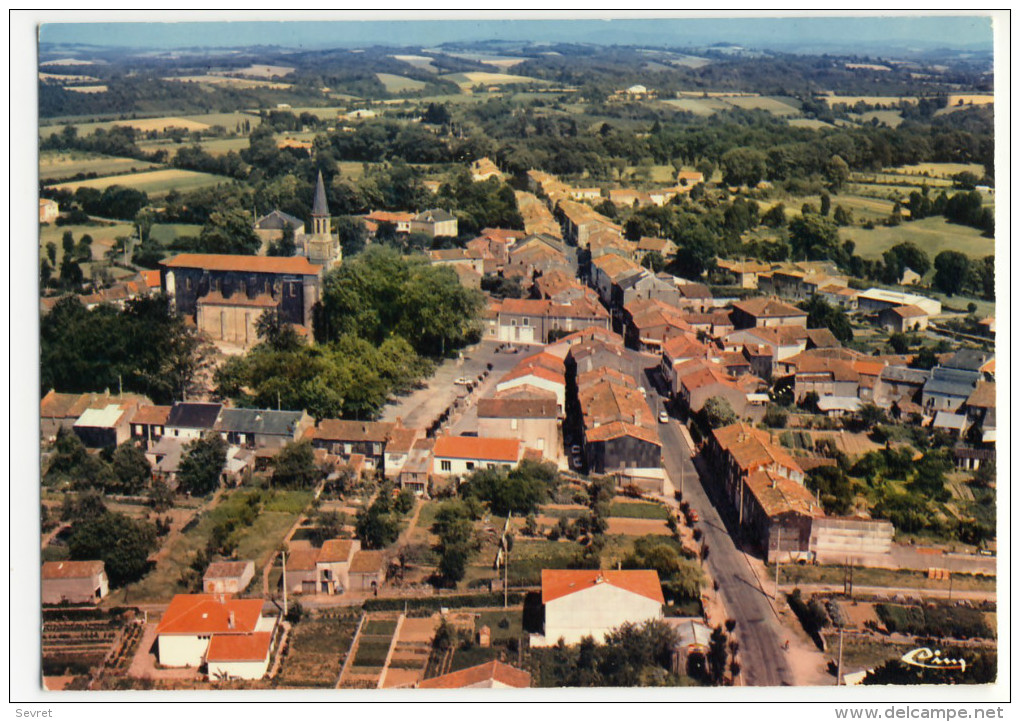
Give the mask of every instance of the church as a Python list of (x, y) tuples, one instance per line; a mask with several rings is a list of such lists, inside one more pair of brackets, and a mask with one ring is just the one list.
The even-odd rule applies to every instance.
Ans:
[[(332, 234), (323, 178), (319, 172), (312, 212), (312, 233), (295, 234), (296, 255), (291, 257), (275, 257), (219, 254), (180, 254), (161, 263), (161, 285), (176, 312), (192, 320), (200, 331), (212, 339), (247, 348), (258, 342), (256, 329), (259, 318), (266, 312), (277, 313), (281, 322), (292, 324), (301, 335), (311, 338), (314, 307), (321, 298), (322, 280), (325, 272), (340, 263), (342, 254), (338, 238)], [(275, 222), (301, 221), (283, 213), (274, 215)]]
[(255, 233), (262, 239), (264, 248), (271, 242), (281, 239), (288, 226), (293, 232), (297, 255), (305, 256), (313, 263), (325, 266), (327, 270), (340, 262), (342, 255), (339, 239), (332, 234), (330, 217), (322, 173), (319, 171), (313, 200), (311, 233), (306, 233), (305, 223), (298, 218), (277, 209), (257, 219), (254, 225)]

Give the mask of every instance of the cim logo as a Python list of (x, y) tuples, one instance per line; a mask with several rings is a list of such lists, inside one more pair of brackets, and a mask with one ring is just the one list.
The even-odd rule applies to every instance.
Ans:
[(929, 669), (952, 670), (957, 669), (961, 671), (965, 671), (967, 662), (963, 659), (954, 659), (942, 658), (940, 650), (932, 650), (929, 648), (925, 647), (912, 650), (901, 657), (901, 661), (907, 664), (918, 667)]

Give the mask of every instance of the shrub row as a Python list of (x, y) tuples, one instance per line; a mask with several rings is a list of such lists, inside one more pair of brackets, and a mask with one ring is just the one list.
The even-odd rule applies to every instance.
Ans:
[[(404, 610), (426, 610), (438, 611), (442, 608), (487, 607), (502, 606), (504, 598), (502, 593), (487, 593), (483, 594), (448, 595), (420, 598), (376, 598), (367, 600), (362, 607), (366, 611), (381, 611)], [(521, 592), (510, 592), (508, 596), (508, 602), (512, 605), (521, 604), (525, 595)]]

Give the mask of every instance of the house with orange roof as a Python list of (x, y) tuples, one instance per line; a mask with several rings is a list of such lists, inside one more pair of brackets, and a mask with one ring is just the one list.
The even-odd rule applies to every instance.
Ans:
[(582, 444), (585, 460), (589, 471), (597, 473), (629, 468), (656, 469), (661, 467), (661, 444), (656, 423), (642, 391), (637, 388), (631, 377), (625, 374), (617, 376), (605, 375), (601, 381), (578, 374), (578, 404), (583, 437)]
[(316, 593), (321, 594), (334, 595), (341, 594), (351, 588), (350, 577), (350, 571), (355, 557), (361, 550), (361, 542), (356, 539), (332, 539), (324, 542), (317, 555), (315, 564), (316, 572)]
[(623, 307), (621, 315), (625, 338), (628, 346), (637, 350), (658, 353), (665, 342), (678, 336), (683, 336), (693, 340), (697, 337), (693, 329), (683, 318), (679, 309), (667, 302), (657, 298), (641, 298), (632, 301)]
[(423, 430), (419, 428), (405, 428), (399, 420), (392, 430), (384, 446), (384, 473), (387, 478), (395, 478), (399, 476), (415, 443), (423, 434)]
[(488, 157), (484, 157), (471, 162), (470, 169), (472, 180), (476, 182), (484, 181), (493, 177), (500, 179), (503, 175), (496, 164)]
[[(565, 237), (579, 247), (587, 249), (590, 235), (598, 229), (609, 229), (621, 232), (623, 228), (607, 217), (597, 212), (588, 205), (569, 200), (565, 197), (557, 205), (558, 214), (563, 220), (565, 231)], [(566, 191), (564, 196), (569, 196), (569, 190)]]
[(275, 635), (270, 632), (255, 632), (249, 635), (214, 635), (210, 641), (205, 657), (207, 666), (208, 679), (217, 681), (238, 679), (243, 680), (255, 680), (263, 678), (268, 670)]
[(573, 268), (567, 259), (565, 246), (559, 236), (543, 231), (530, 234), (523, 239), (516, 242), (507, 252), (507, 261), (504, 268), (504, 275), (523, 277), (526, 287), (538, 275), (542, 275), (558, 270), (573, 276)]
[(523, 359), (496, 383), (495, 393), (506, 393), (515, 388), (530, 387), (555, 394), (558, 415), (562, 417), (566, 404), (566, 391), (565, 366), (563, 360), (556, 356), (543, 351)]
[(395, 423), (333, 419), (322, 419), (314, 428), (310, 428), (305, 434), (315, 448), (324, 449), (330, 453), (347, 461), (353, 454), (360, 454), (364, 456), (366, 469), (384, 468), (386, 444), (396, 427)]
[(601, 305), (585, 296), (566, 303), (557, 303), (550, 300), (505, 298), (498, 307), (496, 328), (497, 340), (518, 344), (545, 344), (553, 330), (571, 332), (589, 326), (601, 326), (608, 329), (610, 322), (609, 314)]
[(774, 298), (764, 297), (756, 297), (734, 303), (731, 318), (736, 329), (742, 329), (760, 327), (795, 326), (806, 327), (808, 314), (803, 310)]
[(493, 689), (526, 688), (531, 687), (531, 676), (529, 672), (515, 668), (500, 661), (494, 660), (488, 662), (421, 681), (415, 686), (420, 689), (467, 689), (480, 688)]
[(677, 367), (686, 362), (696, 359), (709, 359), (713, 354), (712, 350), (704, 343), (686, 334), (680, 334), (667, 339), (661, 344), (661, 354), (660, 369), (662, 377), (666, 380), (671, 396), (675, 398), (678, 391)]
[(592, 326), (580, 330), (562, 337), (551, 343), (546, 345), (544, 352), (565, 360), (572, 347), (593, 339), (601, 341), (609, 345), (621, 347), (625, 344), (622, 336), (604, 328)]
[(532, 647), (547, 647), (556, 645), (561, 639), (568, 645), (575, 645), (588, 635), (601, 644), (610, 632), (625, 624), (638, 624), (663, 618), (663, 606), (665, 602), (658, 573), (654, 570), (587, 570), (543, 569), (542, 574), (542, 599), (545, 615), (543, 635), (532, 635), (530, 642)]
[[(256, 634), (270, 634), (270, 644), (278, 627), (279, 617), (267, 617), (262, 614), (263, 602), (262, 598), (240, 599), (228, 594), (177, 594), (171, 601), (156, 629), (158, 662), (166, 667), (198, 667), (208, 660), (207, 654), (214, 639), (221, 638), (216, 644), (231, 649), (250, 646), (249, 652), (265, 643), (265, 637), (254, 638)], [(258, 679), (265, 675), (268, 668), (268, 654), (263, 658), (264, 663), (244, 672), (246, 679)], [(222, 662), (230, 662), (229, 653), (222, 649), (215, 656)], [(253, 662), (249, 658), (235, 661)]]
[(405, 212), (373, 211), (364, 216), (366, 220), (377, 225), (384, 223), (391, 224), (394, 228), (396, 233), (410, 234), (411, 230), (411, 222), (414, 217), (414, 213)]
[(498, 438), (455, 436), (442, 436), (437, 438), (432, 453), (433, 459), (432, 474), (437, 477), (446, 477), (463, 476), (479, 469), (509, 469), (517, 465), (521, 458), (525, 447), (518, 438)]
[(130, 420), (131, 438), (141, 441), (145, 448), (159, 441), (165, 433), (165, 427), (170, 415), (172, 406), (139, 405)]
[(882, 309), (878, 314), (878, 323), (884, 329), (890, 332), (904, 333), (911, 331), (920, 331), (928, 328), (929, 314), (918, 306), (909, 305), (895, 306)]

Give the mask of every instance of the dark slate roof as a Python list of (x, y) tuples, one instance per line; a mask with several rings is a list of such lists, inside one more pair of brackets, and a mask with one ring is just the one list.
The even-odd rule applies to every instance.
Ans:
[(288, 225), (295, 229), (299, 228), (303, 226), (303, 221), (293, 216), (278, 210), (274, 210), (260, 218), (254, 223), (256, 228), (262, 230), (282, 230)]
[(973, 371), (978, 371), (983, 364), (991, 357), (990, 353), (973, 349), (960, 349), (942, 364), (947, 368)]
[(212, 429), (222, 408), (222, 404), (193, 402), (181, 402), (174, 404), (170, 412), (166, 425), (170, 427), (201, 429)]
[(431, 209), (423, 212), (414, 218), (415, 221), (424, 222), (441, 222), (455, 220), (456, 217), (447, 211), (440, 209)]
[(636, 285), (640, 282), (646, 279), (658, 280), (646, 269), (635, 269), (631, 271), (625, 271), (623, 275), (616, 280), (615, 284), (624, 290), (628, 289)]
[(271, 435), (293, 436), (303, 416), (303, 412), (250, 409), (230, 409), (223, 409), (215, 426), (215, 431)]
[(978, 372), (942, 367), (935, 367), (932, 371), (931, 376), (924, 386), (923, 390), (925, 394), (936, 394), (948, 396), (959, 396), (965, 398), (969, 397), (981, 376)]
[(323, 178), (320, 170), (318, 175), (312, 212), (312, 216), (330, 216), (329, 212), (324, 185)]

